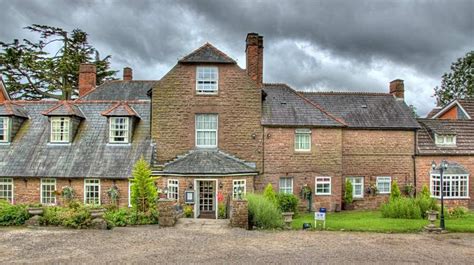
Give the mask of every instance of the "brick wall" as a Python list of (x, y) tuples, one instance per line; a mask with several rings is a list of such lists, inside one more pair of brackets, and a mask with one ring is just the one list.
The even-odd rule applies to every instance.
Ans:
[[(389, 176), (398, 183), (401, 190), (408, 183), (414, 184), (414, 165), (413, 160), (414, 150), (414, 131), (408, 131), (367, 130), (353, 130), (345, 129), (343, 133), (342, 153), (343, 157), (343, 169), (344, 183), (347, 176), (364, 177), (364, 191), (372, 184), (376, 185), (376, 176)], [(364, 192), (364, 198), (355, 200), (354, 205), (357, 208), (377, 208), (381, 203), (387, 199), (387, 195), (380, 194), (373, 196)]]
[(248, 202), (247, 200), (232, 200), (231, 204), (230, 225), (233, 227), (237, 227), (245, 229), (249, 229)]
[(417, 156), (416, 161), (417, 187), (417, 192), (421, 191), (423, 185), (426, 185), (429, 189), (430, 185), (430, 180), (431, 164), (433, 160), (439, 165), (442, 160), (446, 160), (450, 163), (457, 163), (461, 165), (470, 172), (469, 181), (469, 195), (470, 199), (445, 199), (445, 204), (449, 206), (461, 206), (468, 207), (474, 209), (474, 156)]
[[(311, 135), (311, 152), (294, 152), (294, 146), (295, 128), (271, 128), (267, 127), (264, 129), (265, 141), (264, 175), (255, 177), (256, 189), (262, 191), (267, 184), (271, 183), (277, 192), (279, 189), (279, 181), (280, 177), (292, 177), (294, 194), (300, 196), (301, 190), (304, 184), (309, 185), (314, 193), (315, 187), (315, 177), (320, 176), (330, 176), (332, 179), (332, 195), (314, 195), (313, 202), (313, 209), (324, 207), (333, 210), (336, 204), (340, 204), (342, 196), (341, 190), (342, 164), (342, 129), (329, 129), (313, 128)], [(307, 201), (301, 201), (305, 205)]]
[[(40, 203), (40, 178), (14, 178), (14, 203)], [(119, 180), (101, 179), (101, 204), (109, 204), (110, 202), (106, 191), (114, 184), (119, 188), (119, 198), (118, 202), (120, 207), (128, 207), (128, 180)], [(63, 187), (70, 186), (75, 190), (75, 199), (80, 202), (84, 202), (84, 179), (66, 179), (56, 178), (56, 187), (57, 191), (61, 192)], [(61, 196), (57, 195), (56, 199), (58, 205), (63, 205), (64, 203)]]
[(218, 114), (218, 147), (222, 150), (247, 161), (256, 162), (257, 169), (261, 169), (262, 152), (261, 141), (262, 132), (260, 124), (261, 114), (261, 91), (256, 87), (256, 83), (249, 78), (244, 70), (235, 65), (217, 65), (219, 69), (219, 84), (218, 95), (196, 95), (196, 65), (178, 64), (167, 74), (161, 80), (159, 85), (153, 89), (152, 110), (152, 137), (157, 145), (157, 160), (161, 163), (169, 161), (195, 147), (195, 114), (202, 113), (211, 113)]

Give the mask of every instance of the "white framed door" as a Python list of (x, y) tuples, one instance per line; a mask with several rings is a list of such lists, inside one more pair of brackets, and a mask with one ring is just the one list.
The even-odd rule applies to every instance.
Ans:
[(195, 179), (194, 184), (196, 197), (195, 200), (194, 210), (195, 214), (194, 218), (198, 218), (202, 215), (207, 215), (212, 214), (216, 220), (218, 217), (218, 202), (217, 198), (218, 190), (218, 183), (217, 179)]

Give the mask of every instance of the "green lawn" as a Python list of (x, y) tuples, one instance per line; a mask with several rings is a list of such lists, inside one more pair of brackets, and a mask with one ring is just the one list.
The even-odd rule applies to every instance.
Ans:
[[(382, 218), (380, 211), (345, 211), (338, 213), (328, 213), (326, 217), (326, 230), (337, 231), (341, 230), (350, 231), (380, 232), (391, 233), (389, 232), (401, 233), (422, 231), (424, 226), (430, 223), (426, 220), (418, 219), (402, 219)], [(470, 211), (464, 218), (453, 219), (447, 218), (445, 222), (447, 230), (451, 232), (474, 232), (474, 212)], [(301, 214), (294, 219), (292, 225), (293, 229), (302, 229), (303, 223), (311, 223), (314, 227), (314, 213), (309, 214)], [(439, 226), (439, 220), (435, 223)]]

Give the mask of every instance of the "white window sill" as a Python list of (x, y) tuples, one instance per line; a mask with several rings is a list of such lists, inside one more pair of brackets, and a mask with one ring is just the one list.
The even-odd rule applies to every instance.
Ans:
[(67, 142), (62, 142), (64, 143), (60, 142), (53, 142), (55, 143), (50, 142), (46, 144), (49, 146), (71, 146), (71, 143)]
[(131, 143), (107, 143), (106, 146), (119, 147), (130, 147), (131, 145)]
[(303, 153), (307, 153), (311, 152), (311, 149), (296, 149), (293, 151)]
[[(471, 198), (469, 197), (443, 197), (443, 200), (468, 200)], [(441, 200), (441, 197), (431, 197), (439, 200)]]
[(376, 194), (385, 195), (390, 195), (391, 192), (379, 192)]
[(316, 193), (315, 196), (330, 196), (333, 194), (329, 193)]
[(0, 145), (8, 146), (11, 145), (11, 142), (0, 142)]

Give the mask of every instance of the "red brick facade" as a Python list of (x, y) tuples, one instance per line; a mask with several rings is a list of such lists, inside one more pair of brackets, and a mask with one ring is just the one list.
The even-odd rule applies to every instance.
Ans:
[(448, 206), (462, 206), (470, 208), (474, 208), (474, 174), (472, 174), (474, 171), (474, 156), (417, 156), (416, 158), (417, 192), (421, 191), (422, 187), (425, 185), (430, 189), (430, 175), (432, 163), (433, 160), (438, 166), (443, 159), (450, 163), (457, 163), (463, 166), (467, 171), (471, 173), (469, 177), (468, 184), (469, 182), (469, 198), (463, 199), (455, 199), (445, 198), (445, 204)]

